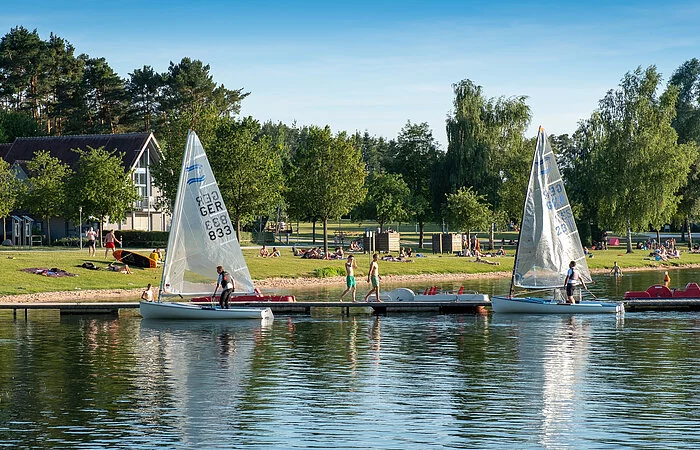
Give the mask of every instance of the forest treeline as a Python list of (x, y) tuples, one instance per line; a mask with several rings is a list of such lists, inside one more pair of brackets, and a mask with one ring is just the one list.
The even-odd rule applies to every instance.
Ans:
[[(329, 220), (350, 216), (355, 220), (376, 220), (381, 224), (414, 221), (422, 230), (425, 222), (447, 222), (455, 231), (491, 230), (519, 224), (536, 136), (524, 136), (532, 121), (526, 96), (488, 97), (481, 86), (466, 78), (453, 84), (454, 99), (446, 118), (447, 148), (440, 148), (424, 118), (410, 119), (394, 138), (372, 136), (368, 132), (333, 130), (323, 124), (261, 123), (252, 117), (239, 117), (241, 104), (250, 93), (216, 83), (208, 65), (197, 59), (183, 58), (161, 73), (146, 65), (121, 78), (104, 58), (81, 54), (65, 39), (52, 34), (46, 40), (19, 25), (0, 39), (0, 142), (12, 142), (15, 137), (29, 136), (153, 131), (166, 158), (151, 168), (154, 184), (163, 191), (159, 206), (168, 209), (175, 195), (187, 130), (192, 128), (200, 135), (237, 230), (263, 216), (323, 223), (325, 245)], [(666, 82), (655, 66), (632, 69), (599, 100), (598, 107), (571, 135), (550, 134), (584, 242), (589, 242), (602, 228), (626, 234), (660, 228), (670, 222), (688, 229), (700, 210), (700, 182), (698, 178), (698, 143), (700, 139), (700, 60), (684, 61)], [(0, 169), (0, 215), (6, 215), (31, 192), (39, 194), (50, 184), (55, 191), (70, 186), (71, 170), (36, 170), (18, 187), (5, 162)], [(41, 211), (41, 217), (73, 216), (66, 213), (76, 202), (57, 201), (50, 211)], [(129, 193), (121, 195), (126, 207), (114, 210), (112, 220), (118, 220), (134, 197)], [(93, 149), (108, 159), (110, 149)], [(86, 213), (97, 218), (107, 213), (91, 210)], [(43, 159), (45, 169), (47, 154), (36, 154)]]

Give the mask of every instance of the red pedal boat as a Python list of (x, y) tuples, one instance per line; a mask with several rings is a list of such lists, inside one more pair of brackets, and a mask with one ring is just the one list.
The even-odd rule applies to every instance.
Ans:
[(700, 299), (700, 286), (696, 283), (691, 282), (686, 285), (685, 289), (669, 289), (668, 287), (661, 285), (652, 285), (645, 291), (629, 291), (624, 294), (624, 299), (688, 299)]

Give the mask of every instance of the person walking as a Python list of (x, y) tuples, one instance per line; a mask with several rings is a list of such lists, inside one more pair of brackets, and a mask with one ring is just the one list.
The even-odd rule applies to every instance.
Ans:
[(112, 254), (114, 254), (114, 250), (116, 246), (115, 243), (119, 243), (121, 246), (122, 242), (118, 240), (114, 234), (114, 230), (110, 230), (107, 234), (104, 239), (105, 253), (105, 258), (107, 258), (109, 250), (111, 249), (112, 250)]
[(217, 272), (219, 275), (216, 287), (215, 292), (221, 285), (222, 291), (220, 295), (219, 304), (220, 308), (225, 309), (229, 309), (229, 300), (230, 296), (234, 289), (234, 283), (233, 279), (229, 273), (224, 270), (223, 266), (219, 265), (221, 266), (217, 266)]
[(373, 254), (373, 259), (370, 265), (367, 282), (372, 284), (372, 288), (365, 297), (365, 302), (368, 302), (369, 297), (374, 293), (376, 297), (376, 301), (381, 302), (379, 290), (379, 286), (381, 278), (379, 274), (378, 263), (378, 253)]
[(96, 231), (91, 226), (87, 232), (86, 231), (86, 236), (88, 240), (88, 246), (89, 256), (95, 256), (96, 246), (96, 239), (98, 235)]
[(354, 275), (354, 271), (357, 267), (356, 262), (353, 255), (349, 255), (346, 264), (345, 262), (346, 276), (346, 283), (347, 289), (341, 294), (340, 299), (341, 303), (343, 301), (343, 297), (349, 292), (352, 291), (352, 301), (356, 303), (356, 281)]
[(567, 298), (567, 303), (571, 304), (575, 304), (576, 302), (573, 295), (575, 287), (580, 283), (584, 289), (588, 289), (587, 288), (576, 267), (576, 261), (571, 261), (569, 265), (569, 269), (564, 282), (566, 290)]

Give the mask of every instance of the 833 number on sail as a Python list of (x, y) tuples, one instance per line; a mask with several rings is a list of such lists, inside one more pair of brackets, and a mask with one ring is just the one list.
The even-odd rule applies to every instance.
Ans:
[(222, 214), (226, 211), (218, 191), (203, 194), (195, 198), (199, 209), (200, 215), (205, 218), (203, 222), (207, 231), (208, 236), (212, 241), (232, 234), (233, 230), (226, 214)]

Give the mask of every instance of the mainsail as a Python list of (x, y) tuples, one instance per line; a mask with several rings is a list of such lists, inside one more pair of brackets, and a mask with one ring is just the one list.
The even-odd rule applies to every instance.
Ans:
[(221, 264), (235, 281), (235, 292), (254, 293), (254, 286), (228, 213), (205, 152), (196, 134), (190, 130), (187, 140), (173, 213), (162, 282), (162, 293), (168, 295), (212, 295), (218, 276), (215, 268)]
[(539, 288), (562, 287), (567, 273), (570, 261), (576, 261), (578, 271), (585, 282), (591, 281), (590, 273), (588, 268), (578, 232), (557, 163), (544, 129), (540, 128), (533, 160), (526, 197), (513, 277), (513, 285), (525, 288)]

